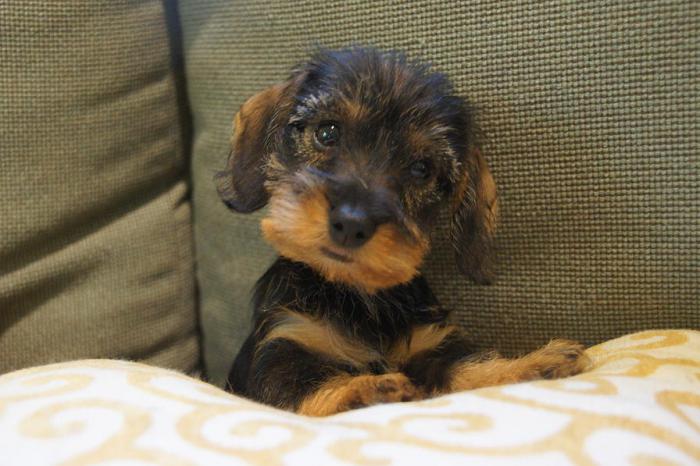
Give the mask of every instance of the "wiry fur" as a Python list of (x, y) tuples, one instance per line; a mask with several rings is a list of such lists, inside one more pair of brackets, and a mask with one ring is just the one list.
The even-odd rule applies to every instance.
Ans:
[[(267, 89), (247, 101), (236, 116), (231, 155), (226, 170), (217, 176), (219, 193), (231, 210), (251, 212), (269, 203), (270, 208), (261, 225), (264, 236), (282, 255), (256, 284), (253, 303), (255, 328), (237, 357), (229, 377), (230, 390), (272, 405), (310, 415), (326, 415), (375, 403), (412, 400), (456, 390), (541, 377), (564, 376), (581, 370), (585, 361), (580, 344), (558, 340), (539, 351), (513, 361), (473, 352), (464, 331), (448, 323), (448, 313), (439, 305), (418, 269), (429, 248), (437, 213), (444, 205), (453, 211), (451, 235), (459, 268), (478, 283), (487, 283), (492, 275), (491, 248), (498, 212), (497, 187), (477, 146), (472, 111), (466, 100), (454, 95), (446, 77), (397, 53), (385, 53), (370, 49), (355, 48), (335, 52), (321, 51), (294, 71), (286, 82)], [(369, 236), (353, 246), (332, 236), (338, 203), (361, 206), (363, 219), (370, 219)], [(330, 122), (341, 132), (331, 146), (318, 143), (318, 130)]]

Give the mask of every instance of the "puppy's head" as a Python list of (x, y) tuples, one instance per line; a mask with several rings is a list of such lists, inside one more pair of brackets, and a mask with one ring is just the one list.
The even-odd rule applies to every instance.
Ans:
[(323, 51), (293, 72), (289, 79), (250, 98), (235, 116), (231, 153), (226, 169), (217, 176), (219, 194), (230, 209), (240, 212), (252, 212), (270, 203), (269, 215), (261, 222), (264, 236), (284, 256), (308, 264), (331, 281), (341, 282), (370, 293), (413, 279), (430, 245), (430, 237), (442, 204), (452, 208), (451, 235), (459, 268), (478, 282), (488, 282), (491, 273), (489, 259), (497, 212), (496, 188), (485, 161), (474, 145), (472, 113), (466, 101), (454, 95), (447, 78), (396, 54), (356, 48), (335, 52)]

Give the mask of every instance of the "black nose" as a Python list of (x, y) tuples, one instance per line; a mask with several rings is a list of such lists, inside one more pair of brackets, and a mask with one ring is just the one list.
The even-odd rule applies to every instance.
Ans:
[(370, 217), (364, 208), (358, 206), (345, 203), (336, 206), (332, 206), (329, 213), (329, 225), (330, 235), (332, 239), (337, 245), (349, 248), (358, 248), (368, 241), (373, 235), (376, 229), (376, 224)]

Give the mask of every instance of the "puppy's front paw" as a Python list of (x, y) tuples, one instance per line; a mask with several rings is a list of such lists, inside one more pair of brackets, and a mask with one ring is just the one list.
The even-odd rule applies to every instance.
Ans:
[(573, 341), (561, 339), (555, 339), (545, 346), (527, 356), (532, 359), (533, 369), (534, 367), (543, 379), (556, 379), (575, 375), (584, 371), (590, 363), (590, 359), (584, 354), (585, 347), (579, 343)]
[(298, 413), (314, 416), (325, 416), (350, 410), (382, 403), (400, 402), (421, 399), (421, 394), (405, 375), (400, 373), (392, 373), (379, 375), (364, 375), (339, 379), (329, 382), (305, 400), (298, 409)]
[(357, 382), (353, 390), (354, 398), (349, 409), (354, 409), (375, 404), (408, 401), (410, 401), (418, 398), (418, 391), (416, 388), (404, 374), (398, 373), (387, 374), (372, 376), (362, 376), (355, 379)]

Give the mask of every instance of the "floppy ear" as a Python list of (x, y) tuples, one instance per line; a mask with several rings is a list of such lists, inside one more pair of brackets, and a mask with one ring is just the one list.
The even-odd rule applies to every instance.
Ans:
[(235, 117), (233, 135), (231, 141), (231, 150), (225, 170), (217, 174), (215, 178), (219, 195), (226, 205), (232, 210), (243, 213), (249, 213), (261, 208), (267, 203), (269, 195), (265, 188), (265, 165), (269, 156), (270, 131), (275, 110), (286, 86), (280, 83), (253, 96), (244, 103)]
[(458, 267), (460, 271), (479, 284), (490, 284), (493, 279), (493, 260), (492, 253), (494, 236), (498, 213), (498, 202), (496, 186), (485, 160), (478, 149), (474, 149), (465, 163), (461, 179), (453, 199), (452, 240)]

